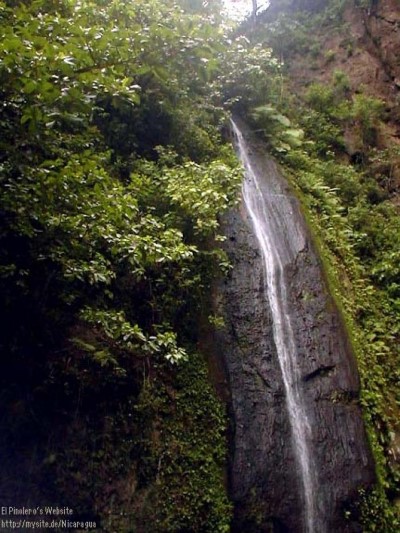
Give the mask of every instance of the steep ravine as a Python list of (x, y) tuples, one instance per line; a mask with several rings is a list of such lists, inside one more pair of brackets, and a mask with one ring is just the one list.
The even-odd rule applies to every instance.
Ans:
[[(254, 234), (249, 215), (243, 205), (225, 217), (223, 224), (227, 238), (225, 247), (233, 266), (230, 277), (219, 284), (216, 297), (217, 312), (224, 317), (225, 328), (215, 335), (218, 352), (223, 354), (231, 395), (231, 408), (233, 421), (230, 487), (236, 511), (233, 531), (250, 533), (269, 531), (304, 531), (301, 478), (295, 452), (292, 445), (291, 429), (286, 408), (285, 392), (274, 339), (271, 311), (266, 304), (265, 284), (261, 253)], [(280, 213), (291, 219), (286, 228), (296, 228), (296, 232), (287, 235), (293, 255), (284, 268), (290, 315), (297, 350), (302, 393), (312, 430), (312, 462), (318, 482), (318, 506), (323, 514), (325, 531), (360, 531), (359, 525), (344, 521), (344, 510), (357, 495), (358, 488), (370, 486), (374, 480), (374, 466), (368, 447), (358, 402), (359, 382), (355, 362), (339, 315), (328, 292), (322, 271), (297, 201), (263, 146), (250, 137), (247, 131), (251, 163), (262, 180), (263, 194), (286, 194), (289, 198), (290, 213)]]

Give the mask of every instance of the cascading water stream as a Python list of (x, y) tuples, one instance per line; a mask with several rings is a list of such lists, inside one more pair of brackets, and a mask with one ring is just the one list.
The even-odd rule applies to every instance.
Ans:
[(242, 189), (244, 204), (251, 220), (255, 235), (262, 254), (266, 291), (273, 322), (273, 334), (283, 381), (287, 409), (291, 430), (293, 448), (301, 479), (302, 497), (304, 509), (304, 530), (308, 533), (322, 533), (325, 529), (317, 509), (318, 483), (312, 459), (311, 438), (311, 429), (302, 391), (302, 382), (299, 370), (298, 359), (294, 334), (291, 322), (286, 284), (285, 267), (293, 261), (297, 252), (295, 246), (291, 246), (291, 240), (298, 242), (304, 237), (299, 235), (300, 229), (296, 227), (290, 216), (292, 209), (291, 199), (282, 190), (282, 186), (275, 181), (275, 177), (271, 175), (271, 188), (266, 190), (257, 174), (257, 169), (253, 167), (248, 154), (248, 148), (241, 132), (233, 120), (232, 125), (236, 139), (238, 153), (245, 170), (245, 178)]

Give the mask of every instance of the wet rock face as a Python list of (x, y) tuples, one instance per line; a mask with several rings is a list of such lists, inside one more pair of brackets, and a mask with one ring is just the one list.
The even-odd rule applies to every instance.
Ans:
[[(293, 448), (284, 390), (272, 329), (272, 319), (267, 297), (261, 255), (248, 215), (242, 206), (225, 217), (224, 228), (227, 238), (225, 246), (233, 266), (230, 277), (221, 282), (217, 292), (217, 312), (225, 317), (225, 328), (217, 334), (216, 345), (219, 353), (223, 355), (231, 392), (232, 433), (231, 494), (236, 506), (236, 517), (233, 531), (251, 533), (290, 531), (302, 532), (302, 513), (301, 482)], [(304, 239), (299, 239), (297, 257), (284, 269), (289, 296), (291, 318), (301, 368), (300, 372), (306, 405), (312, 427), (312, 464), (318, 473), (320, 493), (317, 501), (326, 520), (326, 532), (360, 532), (357, 524), (344, 522), (343, 508), (356, 496), (358, 488), (370, 486), (374, 478), (374, 467), (367, 444), (358, 401), (359, 384), (356, 366), (338, 314), (327, 291), (318, 259), (308, 236), (297, 200), (292, 198), (293, 215), (304, 232)], [(262, 149), (254, 145), (253, 156), (257, 168), (265, 168), (264, 180), (273, 172), (279, 177), (278, 168), (264, 155)], [(292, 194), (284, 183), (288, 195)]]

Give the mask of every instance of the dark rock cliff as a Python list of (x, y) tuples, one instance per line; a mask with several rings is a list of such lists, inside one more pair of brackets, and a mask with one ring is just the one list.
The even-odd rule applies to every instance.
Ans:
[[(231, 494), (236, 506), (235, 531), (248, 533), (274, 531), (300, 532), (302, 508), (298, 470), (291, 442), (290, 426), (287, 414), (282, 379), (272, 332), (272, 318), (267, 302), (261, 256), (245, 207), (241, 206), (226, 217), (223, 224), (227, 238), (225, 247), (233, 266), (230, 276), (219, 285), (216, 292), (216, 312), (224, 317), (226, 327), (216, 335), (215, 343), (218, 353), (223, 354), (231, 395), (232, 428)], [(339, 315), (327, 290), (320, 264), (309, 237), (297, 200), (293, 197), (291, 203), (293, 217), (305, 236), (297, 244), (297, 256), (285, 271), (291, 307), (291, 317), (301, 366), (304, 394), (313, 429), (313, 464), (318, 471), (320, 493), (318, 500), (325, 517), (328, 532), (352, 532), (360, 530), (357, 524), (344, 521), (344, 510), (356, 496), (359, 488), (368, 486), (374, 481), (374, 467), (367, 443), (358, 402), (359, 384), (355, 362)], [(266, 182), (271, 174), (282, 181), (282, 186), (288, 195), (292, 194), (275, 165), (265, 153), (264, 148), (253, 141), (251, 158)]]

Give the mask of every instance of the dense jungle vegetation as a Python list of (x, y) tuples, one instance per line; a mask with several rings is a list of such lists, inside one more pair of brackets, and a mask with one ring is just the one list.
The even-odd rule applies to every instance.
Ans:
[[(366, 531), (396, 531), (396, 519), (391, 502), (396, 498), (399, 476), (393, 450), (398, 420), (399, 270), (400, 218), (388, 180), (400, 155), (397, 147), (380, 147), (377, 139), (385, 121), (385, 103), (364, 93), (352, 94), (347, 77), (337, 70), (330, 85), (312, 83), (301, 98), (292, 95), (285, 75), (291, 49), (300, 45), (317, 53), (306, 40), (311, 18), (296, 24), (286, 16), (251, 32), (251, 39), (235, 33), (221, 14), (221, 2), (157, 0), (37, 0), (24, 2), (0, 1), (1, 154), (0, 265), (1, 321), (1, 425), (2, 483), (10, 498), (72, 506), (76, 514), (97, 520), (105, 531), (228, 532), (233, 510), (226, 491), (227, 423), (225, 410), (210, 384), (206, 355), (198, 349), (203, 329), (224, 326), (210, 312), (210, 282), (230, 269), (220, 245), (219, 217), (238, 201), (242, 172), (224, 133), (232, 110), (251, 120), (282, 165), (301, 198), (325, 262), (332, 289), (345, 316), (358, 358), (363, 387), (362, 404), (378, 468), (378, 486), (372, 494), (361, 494), (359, 506), (346, 512), (360, 514)], [(349, 126), (357, 137), (359, 155), (350, 162), (345, 158), (344, 131)], [(340, 22), (340, 6), (317, 24)]]
[(94, 519), (109, 531), (228, 531), (232, 511), (223, 481), (227, 449), (225, 412), (210, 386), (205, 358), (198, 353), (199, 323), (209, 320), (209, 283), (214, 274), (229, 267), (218, 245), (218, 216), (237, 200), (242, 173), (231, 148), (220, 136), (227, 119), (226, 102), (240, 94), (247, 72), (267, 81), (261, 66), (275, 65), (269, 50), (252, 53), (245, 38), (229, 41), (217, 1), (204, 8), (201, 1), (42, 1), (1, 3), (1, 164), (2, 426), (1, 439), (3, 491), (11, 502), (26, 501), (37, 504), (50, 501), (72, 507), (77, 515)]

